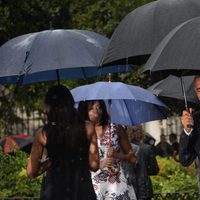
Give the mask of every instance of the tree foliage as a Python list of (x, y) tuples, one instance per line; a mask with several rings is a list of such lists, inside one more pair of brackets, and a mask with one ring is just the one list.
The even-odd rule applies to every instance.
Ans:
[(35, 197), (39, 196), (39, 194), (41, 182), (42, 177), (41, 176), (33, 180), (29, 179), (27, 176), (26, 167), (27, 165), (28, 155), (23, 152), (19, 150), (17, 150), (13, 155), (5, 153), (0, 153), (0, 158), (1, 156), (0, 163), (0, 180), (1, 178), (0, 185), (0, 197), (15, 197), (19, 196), (23, 197)]
[(196, 175), (196, 170), (194, 164), (187, 168), (182, 166), (179, 162), (174, 161), (174, 159), (170, 158), (169, 159), (165, 158), (157, 157), (158, 162), (160, 170), (158, 175), (157, 176), (153, 176), (151, 177), (155, 193), (164, 193), (162, 194), (169, 193), (176, 193), (174, 192), (183, 193), (190, 193), (198, 191), (198, 185)]
[(26, 0), (19, 0), (15, 1), (9, 0), (1, 0), (0, 3), (0, 44), (2, 44), (9, 39), (24, 34), (43, 30), (53, 28), (68, 28), (70, 19), (68, 10), (69, 6), (69, 0), (63, 0), (62, 1), (56, 0), (30, 0), (32, 1)]

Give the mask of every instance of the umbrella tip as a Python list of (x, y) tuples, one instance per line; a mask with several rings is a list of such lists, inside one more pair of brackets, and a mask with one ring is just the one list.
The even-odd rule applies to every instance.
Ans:
[(111, 82), (111, 79), (112, 77), (111, 73), (108, 74), (109, 82)]

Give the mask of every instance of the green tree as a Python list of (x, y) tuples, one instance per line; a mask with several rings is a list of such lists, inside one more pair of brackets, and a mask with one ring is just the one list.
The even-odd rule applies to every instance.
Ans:
[(1, 0), (0, 3), (0, 44), (2, 44), (9, 39), (23, 34), (40, 31), (47, 29), (54, 28), (68, 28), (70, 19), (68, 10), (69, 6), (69, 0), (63, 0), (62, 1), (56, 0), (30, 0), (32, 1), (26, 0), (20, 0), (14, 1), (10, 0), (6, 1), (7, 0)]
[(92, 30), (105, 35), (109, 37), (111, 36), (114, 30), (122, 19), (130, 12), (134, 9), (148, 2), (151, 2), (148, 0), (133, 0), (135, 1), (129, 0), (109, 0), (111, 1), (103, 0), (73, 0), (73, 4), (72, 2), (70, 8), (71, 21), (71, 25), (72, 27), (76, 27), (82, 29), (87, 29)]

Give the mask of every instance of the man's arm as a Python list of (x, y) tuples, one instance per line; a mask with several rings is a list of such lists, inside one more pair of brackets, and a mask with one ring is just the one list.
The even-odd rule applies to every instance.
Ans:
[(197, 155), (195, 151), (194, 146), (193, 136), (195, 135), (195, 131), (193, 127), (189, 126), (187, 126), (191, 124), (194, 125), (194, 123), (192, 114), (192, 110), (191, 108), (188, 110), (184, 110), (182, 114), (181, 121), (183, 128), (184, 129), (181, 134), (179, 144), (179, 157), (180, 163), (184, 166), (189, 166), (193, 162)]

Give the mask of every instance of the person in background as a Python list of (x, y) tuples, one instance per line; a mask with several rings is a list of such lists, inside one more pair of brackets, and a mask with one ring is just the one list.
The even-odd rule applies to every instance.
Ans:
[(155, 146), (156, 139), (151, 136), (148, 132), (144, 132), (144, 142), (145, 144), (149, 144), (153, 146), (154, 148)]
[[(145, 137), (144, 135), (144, 131), (142, 127), (143, 126), (134, 126), (132, 132), (132, 138), (131, 143), (139, 146), (139, 156), (141, 157), (139, 162), (138, 163), (138, 167), (136, 164), (136, 173), (137, 187), (138, 195), (139, 195), (138, 199), (144, 199), (139, 197), (143, 195), (144, 197), (143, 191), (145, 191), (146, 200), (148, 200), (152, 199), (153, 195), (153, 188), (150, 176), (157, 175), (159, 172), (159, 167), (156, 158), (154, 150), (152, 145), (146, 144), (144, 142)], [(144, 169), (141, 168), (143, 167)]]
[(164, 134), (161, 134), (160, 137), (160, 142), (156, 145), (155, 149), (156, 153), (156, 155), (158, 155), (162, 157), (166, 157), (170, 158), (168, 157), (172, 156), (173, 150), (170, 144), (167, 142), (166, 137)]
[(92, 101), (83, 101), (79, 103), (78, 111), (82, 116), (85, 120), (89, 120), (94, 123), (98, 141), (99, 152), (100, 156), (100, 169), (96, 172), (92, 172), (92, 179), (94, 188), (97, 195), (98, 200), (117, 199), (130, 200), (134, 200), (136, 199), (134, 190), (128, 183), (123, 170), (121, 166), (121, 161), (130, 162), (133, 166), (136, 160), (135, 155), (132, 149), (126, 133), (124, 129), (121, 125), (111, 124), (109, 122), (110, 118), (107, 112), (105, 104), (103, 100), (94, 100)]
[(172, 156), (175, 161), (179, 162), (178, 158), (177, 158), (179, 150), (179, 144), (177, 140), (177, 135), (173, 133), (172, 132), (169, 136), (169, 140), (171, 144), (172, 149), (173, 153), (172, 151)]
[[(96, 200), (96, 195), (93, 188), (90, 170), (95, 171), (99, 170), (99, 157), (97, 144), (97, 140), (94, 127), (92, 123), (88, 121), (84, 121), (79, 117), (78, 113), (74, 107), (74, 100), (69, 90), (64, 85), (58, 85), (50, 88), (45, 97), (45, 107), (44, 107), (47, 119), (47, 123), (36, 133), (27, 167), (27, 173), (30, 178), (34, 178), (45, 172), (46, 174), (45, 178), (43, 181), (40, 198), (42, 200)], [(43, 159), (44, 153), (47, 156)]]

